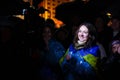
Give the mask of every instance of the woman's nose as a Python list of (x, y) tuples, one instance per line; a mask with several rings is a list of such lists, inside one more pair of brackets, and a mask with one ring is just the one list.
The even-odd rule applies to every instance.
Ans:
[(83, 35), (82, 31), (80, 35), (83, 36)]

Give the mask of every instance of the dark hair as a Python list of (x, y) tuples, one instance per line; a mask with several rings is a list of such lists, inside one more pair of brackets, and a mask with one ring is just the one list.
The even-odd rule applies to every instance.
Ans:
[(75, 44), (79, 43), (77, 42), (78, 40), (78, 35), (77, 35), (79, 31), (79, 28), (83, 25), (87, 27), (89, 32), (89, 38), (87, 42), (84, 46), (86, 48), (90, 47), (96, 44), (96, 38), (97, 34), (95, 26), (91, 23), (89, 22), (85, 22), (81, 24), (80, 24), (78, 28), (75, 33), (74, 39), (73, 40), (73, 44), (75, 47)]

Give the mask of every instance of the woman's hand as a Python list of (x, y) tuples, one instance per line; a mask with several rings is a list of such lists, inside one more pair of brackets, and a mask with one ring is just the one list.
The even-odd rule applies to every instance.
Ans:
[(70, 60), (71, 57), (68, 53), (66, 56), (66, 60)]

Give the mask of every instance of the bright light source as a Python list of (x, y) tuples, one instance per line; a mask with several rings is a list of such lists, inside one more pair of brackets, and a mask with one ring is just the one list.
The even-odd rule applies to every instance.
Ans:
[(112, 16), (112, 14), (108, 12), (106, 14), (110, 19)]

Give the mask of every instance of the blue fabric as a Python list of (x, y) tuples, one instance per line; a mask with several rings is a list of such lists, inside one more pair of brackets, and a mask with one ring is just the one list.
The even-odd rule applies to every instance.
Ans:
[(51, 64), (57, 64), (58, 63), (60, 58), (65, 54), (65, 49), (62, 44), (55, 40), (56, 39), (52, 39), (50, 40), (48, 46), (49, 44), (49, 53), (50, 51), (49, 57), (48, 57)]
[[(83, 49), (78, 50), (80, 51), (81, 56), (84, 56), (88, 54), (84, 54), (84, 50), (86, 53), (89, 53), (97, 57), (100, 55), (97, 53), (97, 52), (99, 48), (97, 45), (95, 46), (94, 46), (85, 50)], [(69, 51), (73, 51), (71, 52), (76, 53), (77, 50), (74, 48), (72, 44), (71, 43), (69, 50)]]
[(98, 54), (99, 47), (98, 46), (94, 46), (90, 48), (86, 49), (84, 49), (76, 50), (73, 46), (72, 44), (69, 48), (69, 50), (67, 54), (70, 55), (71, 59), (70, 57), (70, 60), (66, 60), (66, 59), (65, 57), (61, 65), (62, 69), (64, 73), (73, 73), (73, 76), (75, 74), (79, 75), (83, 77), (86, 77), (88, 76), (91, 77), (88, 75), (95, 76), (95, 72), (96, 73), (91, 65), (86, 61), (85, 60), (83, 57), (89, 54), (94, 55), (96, 57), (100, 56)]

